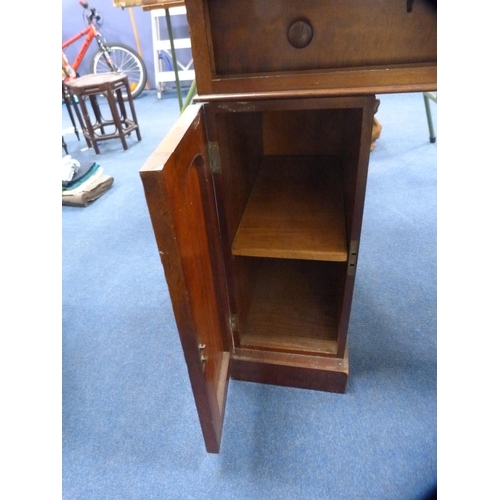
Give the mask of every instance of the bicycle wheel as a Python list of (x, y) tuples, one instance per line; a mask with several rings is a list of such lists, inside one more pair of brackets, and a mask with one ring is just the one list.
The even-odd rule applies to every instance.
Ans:
[(110, 51), (110, 56), (116, 68), (111, 68), (108, 64), (103, 51), (99, 50), (92, 56), (90, 68), (90, 73), (94, 74), (103, 72), (116, 71), (124, 73), (128, 76), (129, 84), (133, 100), (140, 95), (144, 89), (147, 79), (147, 73), (145, 63), (136, 51), (126, 45), (118, 43), (112, 43), (107, 45)]

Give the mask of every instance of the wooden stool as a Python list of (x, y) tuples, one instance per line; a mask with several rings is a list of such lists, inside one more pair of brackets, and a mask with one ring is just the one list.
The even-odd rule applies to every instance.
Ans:
[[(86, 75), (65, 83), (71, 95), (77, 98), (83, 119), (78, 114), (78, 118), (82, 120), (81, 125), (87, 144), (91, 144), (96, 154), (100, 155), (98, 141), (120, 138), (124, 149), (129, 150), (125, 138), (135, 129), (139, 142), (141, 137), (127, 76), (123, 73), (109, 73)], [(101, 94), (107, 98), (112, 119), (104, 119), (97, 98)], [(87, 97), (94, 113), (95, 123), (91, 118), (86, 103)], [(126, 96), (130, 110), (131, 118), (128, 117), (125, 105), (124, 92)], [(105, 127), (114, 126), (114, 132), (106, 132)]]

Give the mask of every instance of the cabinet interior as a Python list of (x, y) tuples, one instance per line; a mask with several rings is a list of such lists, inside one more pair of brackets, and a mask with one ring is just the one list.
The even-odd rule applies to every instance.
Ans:
[(228, 249), (228, 277), (232, 281), (230, 303), (238, 315), (233, 338), (236, 347), (328, 356), (342, 356), (344, 352), (338, 352), (339, 335), (346, 335), (339, 328), (347, 271), (362, 115), (362, 109), (323, 109), (290, 109), (217, 113), (216, 122), (220, 149), (222, 177), (217, 196), (222, 218), (223, 238)]

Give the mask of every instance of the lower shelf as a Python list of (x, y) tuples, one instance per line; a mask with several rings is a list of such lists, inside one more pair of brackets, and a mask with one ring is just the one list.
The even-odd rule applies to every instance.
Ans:
[(346, 391), (349, 368), (347, 348), (343, 358), (331, 358), (307, 355), (273, 352), (236, 348), (231, 356), (231, 378), (237, 380), (277, 385), (329, 392), (344, 393)]
[(253, 258), (251, 293), (248, 310), (244, 317), (240, 317), (240, 346), (245, 348), (260, 349), (269, 349), (279, 351), (328, 355), (334, 356), (337, 352), (337, 344), (339, 288), (338, 284), (345, 264), (327, 262), (280, 259), (267, 259)]

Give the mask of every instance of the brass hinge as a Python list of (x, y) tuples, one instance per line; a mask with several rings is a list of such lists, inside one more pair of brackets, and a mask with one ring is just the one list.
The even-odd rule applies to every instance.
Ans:
[(199, 343), (198, 346), (199, 353), (200, 357), (200, 362), (201, 360), (203, 371), (205, 368), (206, 362), (208, 361), (208, 357), (204, 355), (204, 352), (203, 352), (206, 347), (206, 344)]
[(220, 157), (219, 144), (216, 142), (208, 142), (208, 150), (210, 170), (211, 174), (217, 174), (221, 173), (221, 161)]
[(354, 240), (350, 242), (348, 261), (347, 275), (354, 275), (356, 269), (358, 256), (359, 246), (359, 240)]
[(230, 314), (229, 321), (230, 325), (230, 329), (232, 333), (233, 333), (238, 330), (238, 319), (237, 314)]

